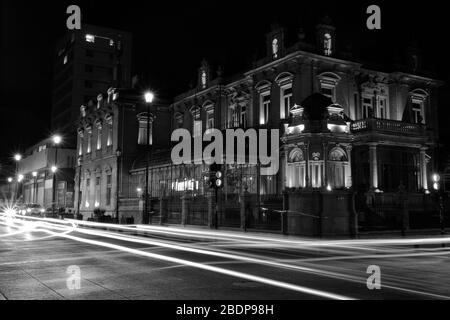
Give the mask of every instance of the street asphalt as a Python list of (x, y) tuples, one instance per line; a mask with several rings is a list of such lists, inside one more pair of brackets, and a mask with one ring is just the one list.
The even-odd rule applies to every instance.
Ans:
[[(439, 244), (422, 245), (418, 247), (407, 243), (376, 243), (371, 240), (355, 242), (342, 240), (330, 241), (268, 235), (221, 231), (204, 230), (184, 228), (156, 227), (142, 228), (145, 237), (124, 229), (120, 232), (81, 227), (77, 228), (54, 228), (49, 224), (0, 220), (0, 300), (34, 299), (43, 300), (65, 299), (74, 300), (110, 299), (119, 300), (223, 300), (291, 300), (316, 299), (450, 299), (450, 251)], [(367, 283), (369, 266), (376, 266), (379, 270), (380, 289), (370, 289)]]

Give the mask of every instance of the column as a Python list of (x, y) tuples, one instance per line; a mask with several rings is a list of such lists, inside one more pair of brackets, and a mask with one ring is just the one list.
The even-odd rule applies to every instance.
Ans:
[(281, 153), (281, 158), (280, 175), (280, 182), (279, 193), (282, 193), (286, 188), (286, 180), (287, 162), (287, 157), (286, 153), (287, 153), (286, 149), (283, 149)]
[(326, 142), (324, 143), (323, 144), (323, 163), (322, 182), (322, 186), (326, 188), (328, 187), (328, 175), (327, 170), (328, 164), (327, 166), (328, 154), (328, 146)]
[(427, 148), (425, 147), (420, 149), (420, 166), (421, 180), (422, 184), (421, 186), (424, 191), (427, 191), (428, 189), (428, 180), (427, 167), (426, 154)]
[(345, 183), (347, 188), (352, 188), (352, 163), (351, 158), (352, 146), (350, 145), (346, 147), (346, 149), (348, 160), (348, 173), (346, 176), (346, 181)]
[(373, 143), (369, 144), (369, 152), (370, 172), (370, 176), (371, 190), (377, 192), (379, 192), (378, 185), (378, 173), (377, 152), (377, 143)]
[(306, 188), (310, 188), (311, 186), (309, 174), (309, 143), (306, 143), (305, 146), (305, 155), (304, 153), (306, 169), (305, 171), (306, 183)]

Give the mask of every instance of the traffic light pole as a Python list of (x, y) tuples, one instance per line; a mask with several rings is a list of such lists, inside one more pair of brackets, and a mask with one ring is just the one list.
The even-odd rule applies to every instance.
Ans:
[(218, 188), (215, 188), (215, 212), (214, 225), (215, 229), (218, 229), (218, 213), (219, 209), (218, 196)]

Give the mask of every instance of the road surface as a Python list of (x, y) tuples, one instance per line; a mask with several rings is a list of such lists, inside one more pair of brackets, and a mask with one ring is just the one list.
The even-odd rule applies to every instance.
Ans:
[[(34, 220), (28, 221), (0, 216), (0, 299), (38, 299), (42, 300), (65, 299), (74, 300), (99, 299), (138, 300), (142, 299), (199, 300), (290, 300), (315, 299), (450, 299), (450, 242), (445, 249), (435, 238), (420, 239), (338, 240), (331, 241), (224, 231), (152, 226), (123, 227), (119, 229), (104, 230), (87, 225), (79, 226)], [(369, 265), (380, 269), (380, 289), (369, 290), (367, 283)], [(369, 282), (374, 285), (377, 277)]]

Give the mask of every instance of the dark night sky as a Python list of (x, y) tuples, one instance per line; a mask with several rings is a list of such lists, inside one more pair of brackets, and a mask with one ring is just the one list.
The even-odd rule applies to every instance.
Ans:
[[(313, 40), (315, 23), (327, 13), (337, 27), (338, 46), (352, 45), (355, 56), (362, 57), (383, 64), (396, 56), (403, 57), (401, 50), (413, 39), (417, 40), (424, 54), (424, 63), (430, 70), (436, 70), (438, 79), (447, 81), (450, 62), (444, 44), (447, 40), (447, 20), (445, 7), (429, 1), (419, 6), (406, 1), (395, 1), (395, 5), (378, 1), (266, 1), (211, 1), (207, 2), (179, 1), (140, 1), (132, 0), (124, 2), (100, 1), (25, 1), (1, 0), (0, 91), (0, 162), (6, 162), (13, 152), (22, 150), (50, 134), (51, 83), (55, 41), (66, 31), (66, 7), (72, 3), (81, 6), (84, 22), (97, 25), (117, 28), (133, 32), (133, 73), (144, 73), (151, 87), (156, 88), (158, 94), (169, 98), (184, 91), (196, 78), (196, 71), (203, 57), (207, 58), (213, 65), (223, 64), (227, 74), (244, 70), (257, 48), (260, 56), (264, 53), (265, 41), (264, 35), (269, 29), (272, 22), (277, 21), (288, 30), (288, 38), (294, 39), (300, 26), (304, 27), (310, 40)], [(376, 3), (382, 7), (382, 31), (369, 31), (365, 26), (367, 6)], [(449, 114), (445, 105), (448, 98), (448, 86), (442, 88), (441, 119), (446, 120)], [(443, 137), (448, 136), (448, 131), (443, 131)]]

